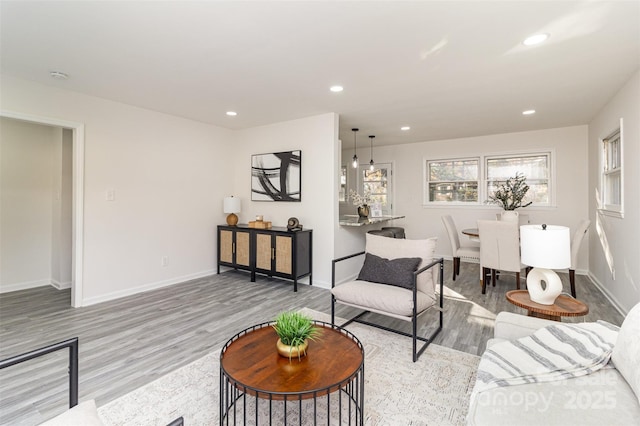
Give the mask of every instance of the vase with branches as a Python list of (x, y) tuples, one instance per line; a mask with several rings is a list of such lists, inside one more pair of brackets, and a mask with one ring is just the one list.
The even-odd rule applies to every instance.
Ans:
[(526, 177), (522, 174), (516, 173), (515, 177), (511, 177), (504, 183), (499, 185), (497, 189), (488, 197), (488, 202), (494, 204), (499, 204), (506, 211), (511, 211), (529, 206), (533, 201), (523, 204), (523, 201), (529, 189), (529, 187), (526, 182)]

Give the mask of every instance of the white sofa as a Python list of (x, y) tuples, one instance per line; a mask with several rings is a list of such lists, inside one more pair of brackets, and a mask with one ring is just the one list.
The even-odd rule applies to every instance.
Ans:
[[(480, 393), (472, 398), (467, 419), (467, 425), (507, 425), (511, 426), (528, 425), (595, 425), (602, 426), (625, 425), (640, 425), (640, 303), (630, 311), (619, 332), (609, 366), (585, 376), (551, 382), (528, 384), (495, 388)], [(494, 336), (487, 344), (487, 348), (505, 340), (513, 340), (530, 335), (536, 330), (554, 322), (547, 320), (503, 312), (496, 317)], [(517, 368), (517, 359), (509, 360)]]

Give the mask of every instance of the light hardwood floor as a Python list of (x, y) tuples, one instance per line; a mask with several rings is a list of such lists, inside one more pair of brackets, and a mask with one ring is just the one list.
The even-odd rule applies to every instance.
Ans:
[[(212, 351), (218, 351), (228, 338), (250, 325), (272, 320), (279, 311), (306, 307), (330, 314), (330, 295), (328, 290), (302, 284), (296, 294), (292, 292), (292, 283), (259, 276), (257, 282), (251, 284), (247, 273), (231, 271), (124, 298), (114, 301), (77, 309), (70, 307), (70, 291), (58, 291), (50, 286), (0, 295), (0, 359), (75, 336), (80, 338), (80, 400), (95, 398), (98, 405), (102, 405), (134, 389), (195, 360)], [(481, 354), (488, 339), (492, 336), (494, 316), (501, 311), (526, 313), (505, 300), (505, 292), (516, 287), (514, 275), (503, 275), (495, 288), (488, 287), (486, 296), (480, 293), (478, 265), (462, 263), (462, 272), (455, 282), (451, 279), (451, 262), (445, 262), (445, 302), (444, 329), (434, 343), (473, 354)], [(0, 424), (37, 424), (40, 417), (34, 413), (41, 412), (47, 417), (63, 410), (67, 402), (66, 367), (66, 352), (23, 366), (0, 370)], [(577, 276), (577, 296), (591, 308), (587, 317), (567, 319), (574, 322), (602, 319), (620, 326), (623, 318), (591, 282), (585, 276)], [(409, 330), (409, 324), (379, 316), (371, 318), (387, 325)], [(423, 318), (421, 329), (425, 334), (434, 324), (436, 312)], [(338, 315), (348, 317), (355, 311), (339, 306)], [(568, 292), (568, 274), (560, 275)], [(398, 355), (410, 357), (410, 353)]]

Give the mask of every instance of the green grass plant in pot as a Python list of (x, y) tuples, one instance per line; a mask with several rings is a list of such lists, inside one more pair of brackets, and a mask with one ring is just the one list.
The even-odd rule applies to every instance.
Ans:
[(315, 325), (311, 318), (299, 312), (293, 311), (287, 311), (279, 314), (276, 318), (273, 327), (279, 338), (276, 344), (278, 352), (281, 356), (288, 357), (291, 362), (292, 355), (300, 358), (305, 355), (309, 339), (314, 341), (321, 335), (321, 329)]

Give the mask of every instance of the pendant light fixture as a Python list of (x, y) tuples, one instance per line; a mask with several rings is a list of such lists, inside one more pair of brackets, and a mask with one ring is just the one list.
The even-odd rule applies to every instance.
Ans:
[(352, 161), (352, 166), (353, 168), (357, 168), (358, 166), (357, 147), (357, 140), (356, 142), (357, 136), (356, 137), (357, 133), (360, 130), (357, 128), (352, 128), (352, 130), (354, 133), (354, 155)]
[(374, 171), (374, 162), (372, 154), (373, 139), (375, 138), (375, 135), (371, 135), (369, 136), (370, 140), (370, 144), (371, 148), (370, 155), (370, 163), (369, 161), (370, 167), (370, 171)]

